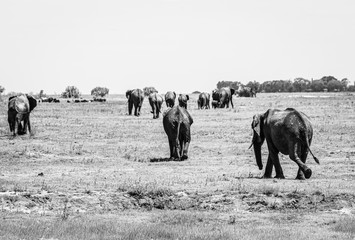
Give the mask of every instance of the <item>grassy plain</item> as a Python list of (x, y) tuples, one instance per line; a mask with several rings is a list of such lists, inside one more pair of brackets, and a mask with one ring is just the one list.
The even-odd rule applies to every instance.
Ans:
[[(170, 163), (168, 142), (162, 124), (162, 118), (153, 120), (147, 98), (143, 104), (141, 117), (128, 116), (126, 101), (123, 95), (111, 95), (106, 103), (40, 103), (30, 116), (34, 134), (14, 137), (9, 136), (6, 101), (1, 103), (0, 130), (0, 239), (271, 239), (355, 239), (355, 95), (343, 93), (282, 93), (278, 94), (258, 94), (257, 98), (234, 98), (234, 109), (197, 110), (197, 95), (193, 95), (188, 104), (188, 109), (194, 120), (188, 161)], [(307, 163), (314, 173), (310, 179), (302, 181), (294, 180), (298, 167), (286, 156), (280, 156), (286, 179), (260, 179), (263, 172), (258, 170), (252, 150), (248, 150), (251, 140), (251, 122), (253, 114), (265, 112), (269, 108), (282, 108), (293, 107), (307, 114), (313, 122), (314, 136), (311, 148), (322, 164), (317, 165), (309, 155)], [(266, 142), (263, 147), (263, 161), (267, 158)]]

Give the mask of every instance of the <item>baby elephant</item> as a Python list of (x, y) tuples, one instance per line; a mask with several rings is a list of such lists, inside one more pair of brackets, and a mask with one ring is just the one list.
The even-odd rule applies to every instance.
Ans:
[(161, 111), (161, 107), (163, 102), (163, 98), (158, 93), (154, 92), (155, 93), (151, 93), (148, 98), (152, 109), (151, 113), (153, 113), (153, 119), (159, 118), (159, 114)]
[(25, 96), (24, 94), (17, 96), (13, 96), (9, 98), (8, 107), (8, 121), (11, 133), (16, 136), (16, 125), (17, 127), (17, 132), (19, 135), (26, 134), (28, 127), (28, 129), (31, 135), (32, 131), (31, 133), (30, 115), (31, 111), (37, 106), (37, 100), (31, 96), (26, 94)]
[(183, 94), (179, 94), (178, 100), (179, 104), (179, 106), (184, 107), (186, 110), (187, 108), (187, 101), (189, 101), (189, 95)]
[(170, 150), (170, 160), (184, 160), (188, 158), (188, 149), (191, 138), (190, 128), (193, 122), (193, 119), (185, 108), (179, 106), (175, 106), (168, 110), (164, 115), (163, 119), (163, 123), (164, 129), (168, 137), (169, 144)]
[(299, 168), (296, 179), (301, 179), (310, 178), (312, 174), (311, 169), (307, 167), (305, 163), (309, 151), (311, 153), (315, 161), (319, 164), (318, 159), (313, 154), (310, 149), (313, 135), (313, 130), (312, 125), (308, 117), (303, 113), (291, 108), (284, 109), (286, 110), (270, 109), (264, 113), (255, 115), (252, 122), (253, 136), (252, 145), (249, 147), (253, 146), (257, 164), (260, 170), (263, 168), (261, 157), (261, 146), (266, 138), (269, 153), (264, 176), (264, 178), (270, 178), (272, 173), (273, 165), (275, 168), (276, 174), (276, 178), (284, 178), (278, 155), (280, 152), (285, 155), (289, 155), (290, 159), (294, 161), (298, 166)]

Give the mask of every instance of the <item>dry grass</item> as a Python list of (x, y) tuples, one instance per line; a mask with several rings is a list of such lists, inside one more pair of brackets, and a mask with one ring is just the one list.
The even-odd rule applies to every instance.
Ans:
[[(98, 239), (262, 239), (326, 239), (331, 238), (350, 239), (354, 238), (353, 223), (353, 218), (344, 218), (343, 213), (353, 217), (355, 197), (355, 111), (355, 97), (349, 94), (315, 93), (298, 94), (259, 94), (257, 98), (234, 98), (235, 109), (197, 110), (196, 96), (192, 96), (188, 108), (194, 119), (189, 159), (182, 162), (168, 162), (169, 151), (167, 139), (160, 119), (153, 120), (147, 99), (144, 103), (141, 117), (127, 116), (126, 99), (122, 96), (113, 96), (105, 103), (50, 104), (42, 103), (36, 108), (31, 117), (34, 134), (10, 138), (6, 116), (6, 102), (1, 103), (0, 132), (0, 184), (1, 216), (0, 235), (5, 239)], [(307, 164), (314, 171), (310, 180), (296, 181), (297, 166), (286, 156), (280, 156), (286, 179), (259, 179), (262, 174), (256, 166), (252, 150), (248, 150), (251, 139), (250, 123), (254, 114), (263, 112), (272, 107), (279, 108), (293, 107), (310, 115), (314, 128), (314, 138), (311, 149), (322, 162), (319, 166), (309, 157)], [(263, 148), (263, 161), (267, 159), (266, 144)]]

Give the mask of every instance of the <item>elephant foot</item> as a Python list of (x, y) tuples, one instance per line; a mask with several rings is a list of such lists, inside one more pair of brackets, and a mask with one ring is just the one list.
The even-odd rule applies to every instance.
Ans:
[(263, 178), (267, 179), (272, 177), (270, 176), (272, 175), (265, 175), (264, 173)]
[(304, 171), (305, 178), (308, 179), (310, 178), (312, 174), (312, 170), (308, 168)]
[(181, 158), (182, 161), (188, 159), (188, 156), (187, 155), (183, 155)]
[(305, 176), (303, 174), (301, 175), (297, 175), (295, 179), (298, 180), (305, 180)]
[(281, 179), (285, 179), (284, 175), (282, 174), (283, 175), (279, 174), (281, 175), (277, 175), (273, 178)]

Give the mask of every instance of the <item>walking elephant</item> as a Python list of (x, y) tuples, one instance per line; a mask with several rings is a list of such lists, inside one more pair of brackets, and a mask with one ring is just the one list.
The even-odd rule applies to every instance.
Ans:
[(200, 94), (197, 102), (198, 104), (198, 109), (210, 109), (210, 94), (205, 92)]
[(178, 100), (179, 102), (179, 106), (184, 108), (187, 109), (187, 102), (189, 99), (189, 95), (183, 94), (179, 94)]
[(168, 137), (170, 152), (170, 160), (184, 160), (188, 158), (188, 150), (191, 139), (190, 127), (193, 123), (193, 119), (185, 108), (179, 106), (175, 106), (167, 111), (164, 115), (163, 119), (163, 123), (164, 129)]
[(297, 174), (296, 179), (307, 179), (311, 177), (312, 173), (311, 169), (305, 165), (306, 159), (309, 151), (311, 153), (315, 161), (319, 164), (319, 160), (314, 156), (310, 149), (313, 135), (313, 130), (312, 125), (308, 117), (303, 113), (291, 108), (284, 109), (286, 110), (270, 109), (262, 114), (258, 114), (254, 115), (252, 123), (253, 135), (252, 145), (249, 147), (253, 146), (257, 164), (261, 171), (263, 167), (261, 153), (261, 146), (266, 138), (269, 153), (265, 171), (264, 178), (270, 178), (272, 174), (272, 168), (275, 167), (276, 174), (275, 178), (284, 178), (283, 170), (282, 170), (278, 156), (279, 152), (285, 155), (289, 155), (290, 159), (294, 161), (298, 165), (299, 169)]
[(173, 107), (175, 105), (176, 93), (171, 91), (168, 91), (165, 95), (165, 100), (167, 107)]
[(159, 118), (159, 114), (161, 111), (162, 104), (163, 102), (163, 98), (159, 94), (155, 92), (156, 93), (151, 93), (148, 98), (149, 100), (150, 106), (152, 107), (153, 119)]
[(211, 105), (215, 108), (219, 107), (220, 108), (224, 108), (226, 105), (226, 108), (229, 108), (229, 103), (231, 103), (232, 107), (233, 108), (234, 108), (233, 101), (232, 101), (234, 93), (235, 93), (235, 89), (228, 87), (222, 87), (224, 88), (213, 90), (212, 93), (213, 105)]
[(16, 135), (16, 124), (17, 126), (17, 134), (21, 135), (27, 133), (27, 127), (31, 135), (32, 133), (30, 119), (30, 114), (33, 109), (37, 106), (37, 100), (35, 99), (31, 96), (26, 94), (27, 95), (21, 94), (23, 95), (13, 96), (9, 98), (8, 107), (8, 121), (10, 130), (13, 135)]
[(128, 100), (128, 112), (130, 116), (132, 113), (133, 105), (135, 109), (134, 112), (135, 117), (136, 116), (140, 116), (140, 113), (141, 107), (143, 103), (144, 98), (144, 94), (142, 90), (140, 89), (136, 89), (132, 90), (127, 90), (126, 92), (126, 96)]

